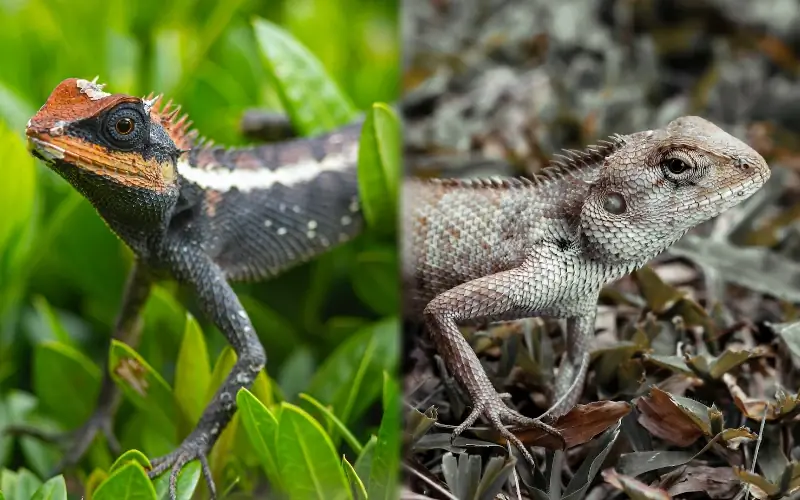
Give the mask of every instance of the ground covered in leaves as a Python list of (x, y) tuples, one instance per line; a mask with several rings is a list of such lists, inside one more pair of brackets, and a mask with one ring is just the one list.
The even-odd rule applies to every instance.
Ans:
[[(406, 165), (417, 176), (527, 174), (540, 170), (559, 149), (583, 147), (609, 135), (658, 127), (681, 115), (701, 115), (752, 144), (770, 163), (773, 178), (754, 198), (690, 234), (646, 268), (605, 289), (601, 295), (590, 372), (580, 405), (555, 423), (568, 438), (565, 452), (535, 431), (519, 430), (520, 439), (531, 446), (540, 466), (532, 472), (492, 431), (475, 428), (450, 444), (449, 431), (466, 416), (464, 400), (424, 335), (408, 342), (410, 360), (406, 361), (406, 498), (489, 499), (503, 493), (508, 498), (682, 498), (686, 499), (789, 498), (800, 489), (800, 451), (797, 426), (800, 362), (800, 264), (797, 257), (800, 238), (800, 152), (798, 112), (800, 56), (800, 3), (776, 0), (666, 0), (624, 1), (408, 0), (404, 8)], [(526, 415), (537, 416), (547, 409), (554, 371), (564, 347), (559, 321), (533, 319), (464, 331), (497, 387), (512, 394), (510, 403)]]

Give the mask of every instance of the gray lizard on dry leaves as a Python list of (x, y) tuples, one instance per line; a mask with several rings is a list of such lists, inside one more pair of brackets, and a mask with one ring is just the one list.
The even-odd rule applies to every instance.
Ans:
[(697, 225), (716, 216), (751, 196), (770, 178), (768, 163), (755, 150), (703, 118), (688, 116), (673, 120), (665, 128), (618, 136), (582, 152), (571, 151), (567, 160), (549, 167), (533, 179), (460, 179), (407, 180), (403, 195), (403, 275), (407, 316), (422, 319), (447, 367), (468, 393), (474, 409), (452, 434), (453, 439), (483, 416), (533, 464), (532, 456), (504, 424), (538, 428), (564, 441), (560, 433), (541, 418), (529, 418), (505, 405), (458, 326), (469, 322), (511, 320), (536, 316), (567, 318), (567, 349), (555, 380), (555, 402), (544, 416), (557, 417), (571, 409), (580, 398), (589, 362), (588, 346), (594, 331), (597, 301), (601, 287), (641, 267)]

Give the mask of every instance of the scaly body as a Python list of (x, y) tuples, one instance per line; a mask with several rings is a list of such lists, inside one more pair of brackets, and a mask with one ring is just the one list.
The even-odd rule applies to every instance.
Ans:
[[(137, 319), (155, 279), (172, 278), (194, 290), (203, 313), (221, 330), (238, 355), (236, 364), (203, 413), (199, 423), (175, 452), (153, 461), (152, 477), (171, 469), (171, 496), (175, 499), (177, 474), (188, 461), (199, 459), (212, 492), (214, 488), (205, 457), (236, 410), (235, 398), (238, 389), (249, 386), (264, 367), (267, 358), (252, 325), (228, 281), (266, 279), (356, 236), (363, 226), (358, 199), (356, 168), (360, 124), (354, 124), (320, 137), (252, 147), (224, 148), (205, 143), (190, 129), (188, 120), (169, 105), (161, 106), (158, 98), (143, 98), (103, 92), (101, 85), (86, 80), (68, 79), (58, 85), (39, 112), (30, 120), (26, 131), (32, 153), (65, 178), (92, 203), (106, 223), (136, 254), (136, 262), (130, 274), (114, 337), (128, 339), (135, 337)], [(102, 428), (110, 437), (110, 416), (119, 397), (112, 381), (105, 375), (96, 414), (81, 431), (67, 462), (76, 460), (90, 443), (95, 431)]]
[(557, 431), (539, 419), (530, 419), (505, 406), (472, 350), (457, 328), (459, 324), (477, 320), (509, 320), (535, 316), (567, 318), (567, 350), (555, 381), (556, 402), (547, 413), (555, 417), (568, 411), (579, 399), (588, 364), (588, 344), (593, 334), (597, 300), (601, 287), (641, 266), (676, 241), (691, 228), (723, 212), (753, 194), (769, 177), (768, 165), (756, 151), (700, 117), (682, 117), (671, 122), (666, 128), (622, 136), (582, 153), (573, 152), (565, 165), (550, 167), (535, 180), (442, 180), (406, 182), (404, 193), (404, 224), (403, 275), (408, 315), (422, 318), (447, 366), (469, 394), (474, 409), (452, 436), (456, 436), (482, 415), (519, 448), (530, 462), (532, 457), (502, 423), (538, 427), (557, 436)]

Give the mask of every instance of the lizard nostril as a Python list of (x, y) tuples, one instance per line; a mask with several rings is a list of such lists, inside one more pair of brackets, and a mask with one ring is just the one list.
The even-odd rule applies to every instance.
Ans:
[(749, 169), (750, 166), (747, 162), (747, 161), (741, 158), (737, 158), (735, 163), (737, 167), (744, 169)]

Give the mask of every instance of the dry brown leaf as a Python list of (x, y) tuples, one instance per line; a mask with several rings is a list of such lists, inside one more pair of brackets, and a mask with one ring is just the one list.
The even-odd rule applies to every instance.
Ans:
[(681, 410), (669, 394), (653, 386), (649, 396), (643, 396), (637, 399), (637, 407), (640, 412), (638, 422), (653, 435), (678, 446), (689, 446), (704, 434), (694, 421)]
[(794, 415), (800, 410), (800, 393), (794, 395), (788, 394), (782, 392), (776, 395), (776, 400), (772, 400), (768, 401), (764, 399), (750, 398), (736, 382), (736, 378), (730, 374), (725, 374), (722, 378), (734, 400), (735, 404), (744, 415), (753, 420), (759, 421), (764, 418), (768, 421), (772, 421)]
[[(576, 405), (571, 411), (555, 420), (551, 425), (562, 433), (568, 448), (585, 443), (615, 424), (622, 418), (630, 412), (631, 408), (630, 404), (626, 402), (610, 401), (600, 401), (584, 405)], [(526, 445), (542, 446), (549, 449), (560, 449), (560, 441), (538, 429), (512, 429), (515, 435)], [(497, 433), (498, 439), (502, 438)]]
[(628, 497), (634, 500), (671, 500), (670, 495), (663, 489), (652, 487), (632, 477), (620, 474), (610, 467), (602, 472), (602, 476), (605, 481), (616, 488), (626, 493)]
[(731, 467), (687, 466), (681, 473), (679, 478), (668, 488), (668, 493), (673, 496), (694, 492), (703, 492), (712, 499), (726, 499), (733, 498), (741, 487)]

